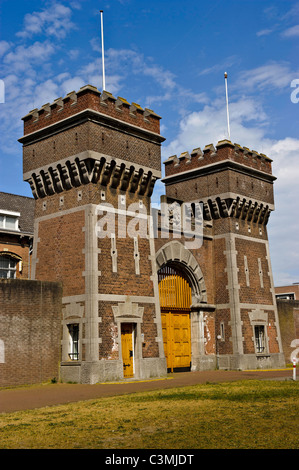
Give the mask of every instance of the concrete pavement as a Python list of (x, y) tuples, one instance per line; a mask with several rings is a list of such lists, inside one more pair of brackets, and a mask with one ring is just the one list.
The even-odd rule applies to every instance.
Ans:
[(278, 370), (231, 371), (215, 370), (211, 371), (189, 372), (184, 372), (169, 374), (164, 378), (139, 381), (131, 379), (113, 383), (101, 383), (93, 385), (85, 384), (69, 384), (63, 383), (34, 385), (26, 387), (19, 387), (0, 390), (0, 413), (6, 413), (37, 408), (93, 399), (97, 399), (134, 393), (194, 385), (207, 383), (226, 382), (241, 380), (265, 379), (292, 380), (292, 369), (280, 369)]

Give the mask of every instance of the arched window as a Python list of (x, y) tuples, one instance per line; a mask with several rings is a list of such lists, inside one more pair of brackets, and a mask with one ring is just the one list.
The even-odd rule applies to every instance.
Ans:
[(21, 258), (18, 256), (12, 253), (3, 252), (1, 253), (0, 254), (0, 278), (14, 279), (16, 276), (17, 266), (18, 262), (21, 262)]

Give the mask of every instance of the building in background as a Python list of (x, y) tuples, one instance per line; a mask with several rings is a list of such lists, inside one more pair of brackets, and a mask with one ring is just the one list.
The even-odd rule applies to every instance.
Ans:
[(299, 284), (298, 282), (290, 285), (284, 286), (279, 286), (275, 287), (275, 294), (277, 299), (294, 300), (299, 300)]
[(1, 192), (0, 197), (0, 386), (2, 387), (44, 382), (59, 377), (60, 347), (61, 304), (62, 288), (59, 283), (43, 282), (30, 279), (33, 238), (35, 199)]
[(299, 347), (299, 283), (297, 282), (290, 285), (275, 287), (275, 294), (277, 303), (280, 325), (283, 349), (287, 363), (292, 363), (294, 357), (298, 359)]
[(34, 210), (35, 202), (34, 198), (27, 197), (1, 192), (0, 193), (0, 278), (17, 279), (26, 279), (30, 278), (32, 248), (33, 244)]

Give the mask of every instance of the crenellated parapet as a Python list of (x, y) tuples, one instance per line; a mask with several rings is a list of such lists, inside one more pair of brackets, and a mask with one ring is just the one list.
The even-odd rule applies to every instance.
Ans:
[(101, 92), (91, 85), (86, 85), (77, 92), (70, 92), (63, 98), (59, 98), (32, 111), (23, 117), (24, 125), (24, 136), (19, 139), (23, 146), (23, 164), (24, 180), (29, 182), (35, 199), (42, 198), (88, 184), (93, 184), (136, 193), (141, 196), (150, 197), (156, 180), (161, 177), (161, 157), (160, 146), (164, 139), (160, 134), (160, 117), (148, 108), (143, 109), (138, 103), (130, 103), (122, 97), (116, 98), (106, 91)]
[(104, 156), (95, 157), (86, 152), (82, 156), (73, 157), (54, 163), (50, 166), (37, 169), (24, 175), (24, 179), (29, 182), (33, 195), (37, 199), (56, 194), (91, 183), (98, 184), (102, 186), (138, 194), (140, 196), (151, 197), (156, 180), (160, 177), (159, 173), (140, 166), (131, 164)]
[(209, 198), (199, 201), (202, 203), (203, 211), (203, 220), (209, 221), (221, 218), (226, 218), (228, 217), (243, 220), (249, 223), (253, 222), (262, 225), (267, 225), (271, 212), (275, 207), (272, 205), (263, 203), (257, 200), (236, 196), (233, 198), (229, 198), (219, 197)]
[(166, 177), (191, 170), (227, 160), (229, 160), (272, 175), (271, 159), (265, 155), (254, 150), (251, 150), (246, 147), (242, 147), (238, 144), (234, 144), (228, 140), (222, 140), (217, 143), (216, 147), (212, 144), (205, 146), (203, 150), (199, 148), (194, 149), (190, 154), (188, 151), (182, 152), (180, 156), (174, 155), (170, 157), (164, 162), (165, 168), (165, 173)]
[(233, 143), (227, 139), (217, 142), (216, 148), (212, 145), (206, 145), (203, 150), (196, 148), (190, 153), (185, 151), (179, 156), (173, 155), (165, 161), (165, 176), (163, 180), (166, 186), (166, 192), (167, 196), (179, 199), (185, 202), (190, 201), (195, 201), (203, 203), (203, 214), (204, 220), (208, 221), (226, 218), (233, 218), (263, 225), (267, 224), (271, 213), (274, 209), (273, 182), (276, 178), (272, 174), (271, 159), (265, 155)]
[(95, 87), (90, 85), (82, 86), (78, 92), (73, 91), (69, 93), (64, 97), (60, 97), (56, 99), (51, 103), (44, 104), (42, 107), (31, 110), (27, 115), (22, 118), (24, 125), (24, 135), (30, 134), (88, 109), (104, 114), (144, 129), (154, 133), (160, 133), (160, 116), (150, 109), (146, 108), (143, 109), (138, 103), (130, 103), (125, 99), (120, 97), (116, 98), (110, 93), (106, 91), (101, 92)]

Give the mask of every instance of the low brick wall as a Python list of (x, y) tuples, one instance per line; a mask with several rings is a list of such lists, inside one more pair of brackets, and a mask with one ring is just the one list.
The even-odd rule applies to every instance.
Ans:
[[(283, 351), (285, 356), (286, 363), (292, 362), (290, 356), (294, 349), (298, 348), (297, 344), (299, 345), (299, 300), (277, 300), (277, 304), (279, 320), (281, 335)], [(297, 339), (296, 345), (294, 344)], [(293, 346), (290, 345), (293, 343)]]
[(55, 378), (59, 379), (60, 344), (62, 287), (60, 283), (10, 279), (0, 279), (0, 386), (6, 386), (39, 383)]

